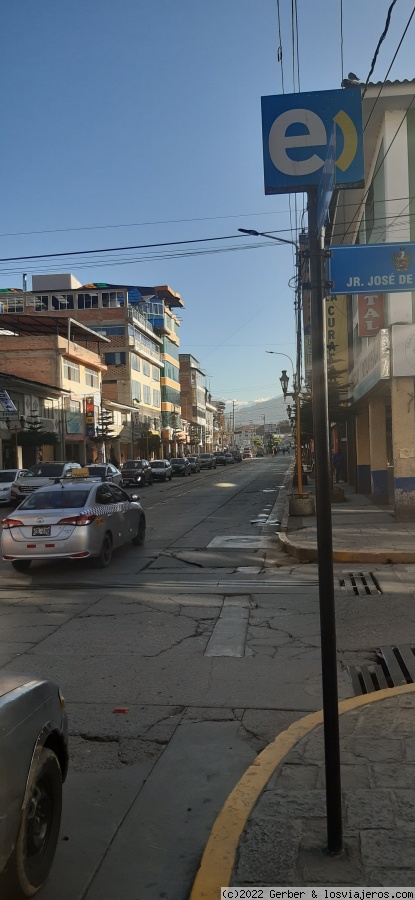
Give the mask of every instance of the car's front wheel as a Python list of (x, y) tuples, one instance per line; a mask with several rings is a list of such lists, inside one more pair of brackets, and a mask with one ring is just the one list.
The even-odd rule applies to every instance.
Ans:
[(95, 559), (95, 563), (98, 568), (103, 568), (107, 567), (110, 563), (112, 558), (112, 542), (111, 535), (107, 532), (104, 536), (99, 555)]
[(42, 748), (39, 756), (31, 771), (26, 788), (25, 801), (18, 834), (14, 850), (0, 878), (1, 896), (8, 897), (18, 900), (33, 896), (46, 880), (53, 862), (59, 833), (62, 805), (62, 775), (57, 756), (49, 748)]
[(31, 564), (31, 560), (14, 560), (13, 562), (12, 560), (12, 565), (16, 571), (23, 573), (27, 573), (29, 569)]
[(146, 531), (146, 524), (145, 519), (143, 515), (141, 515), (138, 524), (137, 533), (133, 539), (132, 537), (132, 544), (135, 546), (140, 546), (144, 544)]

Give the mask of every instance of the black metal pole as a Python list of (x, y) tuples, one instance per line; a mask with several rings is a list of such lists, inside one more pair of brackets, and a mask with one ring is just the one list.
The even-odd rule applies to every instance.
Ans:
[(313, 188), (308, 191), (308, 212), (310, 255), (312, 359), (312, 385), (315, 458), (317, 532), (321, 643), (325, 757), (327, 826), (328, 852), (332, 854), (340, 853), (343, 849), (342, 834), (340, 755), (335, 615), (331, 507), (330, 499), (332, 490), (329, 432), (324, 306), (321, 238), (317, 227), (317, 189)]

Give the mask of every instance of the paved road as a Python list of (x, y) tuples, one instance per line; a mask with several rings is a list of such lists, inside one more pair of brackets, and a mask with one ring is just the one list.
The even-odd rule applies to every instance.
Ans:
[[(228, 793), (255, 756), (276, 734), (301, 716), (321, 707), (319, 617), (316, 567), (289, 560), (274, 541), (283, 493), (282, 485), (290, 458), (259, 459), (141, 490), (148, 521), (148, 537), (144, 548), (125, 547), (115, 554), (110, 568), (101, 572), (88, 564), (34, 565), (29, 575), (19, 575), (4, 562), (0, 568), (1, 665), (13, 671), (51, 676), (61, 684), (67, 700), (71, 739), (71, 772), (65, 789), (63, 826), (56, 860), (49, 883), (38, 896), (49, 900), (141, 900), (185, 900), (211, 826)], [(409, 592), (389, 567), (378, 576), (390, 594), (355, 597), (338, 571), (339, 696), (352, 695), (346, 662), (367, 662), (375, 646), (405, 629), (415, 615), (408, 606)]]

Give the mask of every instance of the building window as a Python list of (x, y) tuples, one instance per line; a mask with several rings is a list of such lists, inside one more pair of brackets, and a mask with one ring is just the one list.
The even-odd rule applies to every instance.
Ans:
[(46, 418), (53, 419), (54, 417), (54, 401), (50, 399), (44, 399), (40, 401), (39, 411), (41, 416)]
[(73, 294), (59, 294), (57, 295), (52, 295), (52, 309), (57, 310), (64, 310), (69, 309), (74, 310), (74, 303)]
[(142, 369), (144, 375), (149, 377), (151, 372), (151, 369), (149, 361), (143, 360)]
[(143, 389), (143, 397), (144, 403), (149, 404), (151, 404), (151, 394), (150, 387), (144, 384)]
[(132, 399), (141, 402), (141, 383), (136, 381), (131, 381), (131, 383)]
[(19, 298), (10, 298), (6, 301), (1, 301), (6, 305), (7, 303), (7, 312), (23, 312), (24, 306), (23, 297)]
[(48, 311), (48, 295), (36, 295), (33, 302), (35, 311)]
[(64, 359), (64, 377), (68, 380), (73, 381), (80, 382), (80, 365), (70, 360)]
[(81, 410), (81, 405), (80, 401), (69, 400), (69, 404), (69, 408), (68, 406), (70, 412), (79, 413)]
[(98, 308), (98, 294), (94, 293), (79, 293), (78, 296), (78, 309), (85, 309)]
[(160, 371), (157, 367), (153, 366), (152, 369), (152, 376), (153, 380), (159, 382), (160, 380)]
[(132, 353), (131, 356), (131, 368), (136, 371), (140, 371), (140, 359), (136, 354)]
[(112, 352), (104, 354), (105, 363), (108, 365), (125, 365), (126, 356), (125, 352)]
[(105, 308), (111, 307), (112, 308), (120, 307), (124, 306), (124, 293), (119, 291), (115, 291), (111, 292), (102, 292), (102, 307)]
[(85, 381), (88, 386), (99, 389), (99, 377), (98, 373), (94, 370), (89, 369), (85, 367)]
[(160, 396), (160, 391), (158, 390), (153, 389), (153, 406), (156, 408), (160, 408), (161, 402), (160, 403), (161, 394)]

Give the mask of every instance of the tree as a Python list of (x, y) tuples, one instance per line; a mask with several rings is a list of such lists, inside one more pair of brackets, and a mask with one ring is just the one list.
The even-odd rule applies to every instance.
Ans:
[[(45, 445), (56, 445), (59, 441), (57, 433), (45, 430), (42, 424), (39, 420), (38, 414), (34, 414), (28, 417), (27, 424), (27, 428), (22, 428), (17, 435), (17, 443), (23, 447), (30, 447), (35, 449), (39, 449)], [(22, 419), (22, 424), (24, 424), (24, 419)]]

